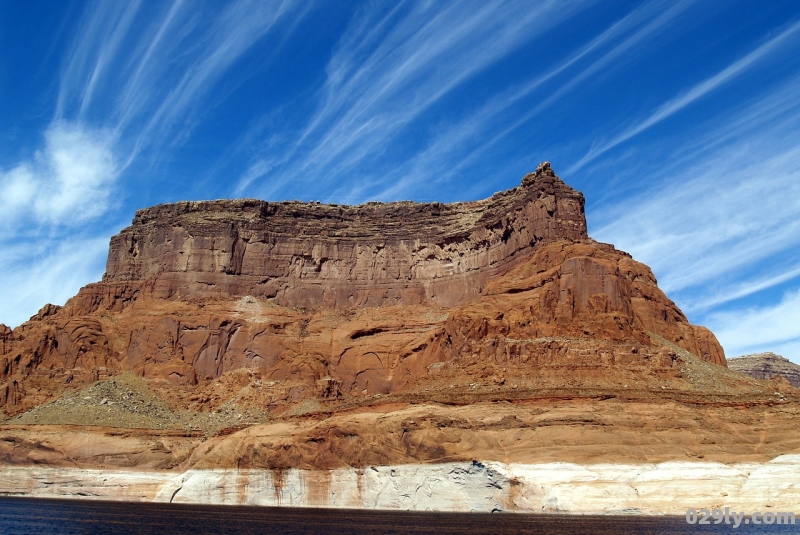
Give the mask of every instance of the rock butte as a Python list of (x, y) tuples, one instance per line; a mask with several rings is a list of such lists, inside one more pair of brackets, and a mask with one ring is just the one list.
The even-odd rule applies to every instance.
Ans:
[(546, 165), (523, 178), (522, 186), (481, 201), (449, 204), (400, 202), (346, 206), (249, 200), (175, 203), (138, 211), (132, 225), (112, 239), (103, 288), (125, 286), (130, 281), (151, 280), (154, 298), (252, 296), (286, 306), (342, 308), (427, 303), (450, 306), (477, 298), (488, 281), (526, 256), (537, 244), (560, 239), (578, 240), (587, 238), (583, 195), (563, 184)]
[(744, 373), (749, 376), (759, 379), (771, 379), (777, 375), (779, 375), (785, 379), (796, 388), (800, 388), (800, 366), (781, 356), (770, 352), (746, 355), (729, 360), (729, 367), (734, 370)]
[[(43, 402), (58, 383), (76, 386), (129, 369), (142, 376), (193, 384), (238, 368), (256, 369), (265, 377), (299, 383), (283, 396), (286, 400), (344, 394), (395, 393), (431, 373), (431, 368), (468, 359), (524, 368), (526, 374), (540, 366), (567, 364), (600, 367), (622, 363), (646, 365), (662, 359), (669, 369), (671, 357), (651, 351), (650, 331), (711, 362), (725, 365), (723, 351), (709, 330), (690, 325), (678, 308), (661, 293), (650, 270), (612, 247), (587, 239), (583, 196), (560, 181), (546, 163), (515, 188), (478, 202), (448, 204), (374, 203), (353, 207), (246, 200), (177, 203), (138, 211), (132, 225), (112, 238), (104, 281), (86, 286), (62, 308), (50, 305), (15, 331), (3, 328), (0, 402), (10, 414)], [(52, 386), (40, 385), (44, 370)]]
[[(0, 429), (0, 471), (27, 465), (135, 470), (329, 470), (424, 463), (498, 462), (524, 464), (561, 461), (650, 463), (702, 458), (724, 463), (766, 461), (800, 447), (790, 430), (798, 415), (798, 392), (783, 382), (757, 380), (727, 369), (723, 349), (709, 330), (692, 324), (660, 290), (650, 269), (613, 247), (588, 238), (582, 195), (562, 182), (546, 162), (514, 188), (480, 201), (449, 204), (400, 202), (346, 206), (252, 200), (185, 202), (138, 210), (131, 226), (112, 238), (104, 280), (86, 286), (62, 307), (47, 305), (29, 321), (12, 330), (0, 325), (0, 406), (7, 417)], [(764, 420), (772, 423), (758, 434), (749, 428)]]

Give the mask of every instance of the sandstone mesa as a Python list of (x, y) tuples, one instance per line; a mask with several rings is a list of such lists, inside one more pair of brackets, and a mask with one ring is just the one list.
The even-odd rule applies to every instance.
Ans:
[[(36, 495), (74, 495), (82, 488), (97, 488), (93, 469), (131, 482), (150, 480), (146, 492), (92, 491), (96, 497), (126, 499), (174, 498), (215, 503), (274, 503), (246, 496), (238, 501), (222, 497), (245, 484), (224, 472), (245, 470), (277, 497), (285, 474), (294, 474), (296, 487), (281, 504), (423, 508), (425, 497), (381, 503), (373, 499), (369, 485), (387, 486), (396, 472), (395, 490), (419, 480), (442, 483), (432, 507), (461, 510), (483, 503), (509, 510), (613, 511), (632, 507), (645, 512), (674, 511), (682, 501), (639, 501), (630, 481), (612, 492), (598, 483), (577, 488), (571, 498), (543, 486), (563, 462), (576, 463), (606, 481), (602, 466), (649, 466), (667, 480), (662, 463), (680, 462), (681, 492), (702, 502), (712, 484), (690, 491), (692, 463), (714, 463), (709, 478), (755, 507), (772, 494), (746, 491), (750, 476), (781, 455), (790, 478), (800, 443), (791, 431), (800, 412), (798, 392), (785, 382), (757, 380), (728, 369), (723, 350), (710, 330), (692, 324), (658, 287), (651, 270), (622, 251), (588, 238), (582, 195), (561, 181), (546, 162), (514, 188), (480, 201), (447, 204), (400, 202), (350, 206), (243, 200), (174, 203), (138, 211), (131, 226), (112, 238), (103, 281), (86, 286), (62, 307), (50, 305), (15, 330), (0, 324), (0, 406), (7, 417), (0, 427), (0, 472), (17, 475), (0, 493)], [(464, 481), (487, 476), (484, 462), (505, 479), (492, 488), (500, 493), (464, 495)], [(307, 493), (321, 476), (336, 482), (318, 496)], [(63, 480), (55, 486), (35, 483), (43, 477)], [(598, 493), (620, 499), (590, 501)], [(368, 469), (380, 474), (365, 484)]]

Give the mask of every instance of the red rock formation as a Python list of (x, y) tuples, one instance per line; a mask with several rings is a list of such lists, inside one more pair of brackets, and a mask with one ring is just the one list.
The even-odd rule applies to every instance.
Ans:
[(17, 329), (0, 328), (0, 405), (13, 414), (51, 399), (69, 385), (83, 384), (130, 369), (147, 378), (161, 378), (190, 387), (240, 368), (256, 369), (269, 384), (264, 402), (325, 399), (445, 387), (491, 377), (502, 385), (506, 377), (529, 381), (555, 370), (600, 370), (593, 376), (600, 384), (624, 367), (675, 376), (671, 349), (653, 341), (652, 333), (710, 362), (725, 366), (723, 351), (710, 331), (693, 325), (659, 289), (650, 270), (626, 254), (587, 238), (583, 196), (558, 179), (546, 163), (515, 188), (482, 201), (455, 204), (373, 203), (354, 207), (250, 200), (176, 203), (138, 211), (132, 226), (113, 237), (104, 281), (86, 286), (62, 308), (49, 305)]
[(559, 180), (546, 163), (523, 179), (521, 186), (482, 201), (450, 204), (398, 202), (345, 206), (249, 200), (175, 203), (138, 211), (132, 225), (112, 239), (104, 283), (151, 280), (155, 298), (249, 295), (287, 306), (336, 308), (429, 302), (449, 306), (476, 297), (485, 283), (538, 242), (560, 239), (586, 239), (583, 196)]

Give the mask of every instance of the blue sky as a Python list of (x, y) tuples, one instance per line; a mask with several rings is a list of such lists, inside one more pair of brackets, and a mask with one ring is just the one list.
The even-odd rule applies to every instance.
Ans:
[(481, 198), (517, 185), (523, 175), (547, 159), (566, 182), (585, 193), (590, 235), (627, 251), (653, 268), (663, 288), (694, 322), (712, 327), (730, 356), (769, 349), (800, 363), (800, 4), (793, 2), (612, 1), (469, 2), (150, 1), (66, 2), (0, 1), (0, 322), (18, 326), (47, 302), (62, 303), (83, 285), (101, 278), (109, 237), (131, 222), (135, 209), (177, 200), (246, 197), (349, 203), (406, 199), (448, 202)]

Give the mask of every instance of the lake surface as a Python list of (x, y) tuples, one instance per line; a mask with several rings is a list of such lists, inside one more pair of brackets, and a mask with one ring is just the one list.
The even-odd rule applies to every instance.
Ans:
[(500, 535), (523, 534), (568, 534), (642, 535), (696, 533), (720, 533), (777, 534), (800, 533), (800, 524), (793, 526), (741, 526), (737, 529), (725, 525), (689, 526), (682, 517), (598, 516), (575, 516), (512, 514), (429, 513), (384, 511), (189, 505), (11, 498), (0, 498), (0, 533), (5, 534), (165, 534), (305, 534), (472, 534)]

